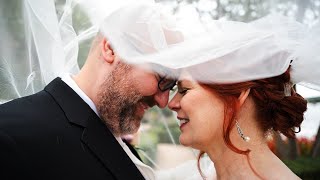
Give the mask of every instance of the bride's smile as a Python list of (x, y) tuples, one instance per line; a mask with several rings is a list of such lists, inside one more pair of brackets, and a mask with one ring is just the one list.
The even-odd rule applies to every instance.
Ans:
[(223, 102), (219, 99), (207, 88), (192, 80), (192, 79), (188, 74), (184, 73), (181, 78), (185, 79), (178, 82), (178, 92), (168, 104), (169, 108), (177, 112), (177, 118), (179, 119), (179, 123), (181, 132), (179, 139), (180, 143), (184, 145), (199, 149), (204, 150), (219, 139), (216, 138), (220, 137), (221, 140), (223, 116)]

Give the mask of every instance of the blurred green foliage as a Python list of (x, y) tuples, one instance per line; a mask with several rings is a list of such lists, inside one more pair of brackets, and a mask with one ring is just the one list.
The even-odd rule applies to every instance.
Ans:
[(296, 174), (301, 178), (305, 180), (315, 180), (320, 178), (320, 157), (314, 158), (303, 156), (300, 157), (294, 160), (283, 160), (286, 165)]
[(172, 111), (167, 108), (160, 110), (157, 106), (148, 111), (145, 115), (143, 119), (143, 127), (145, 127), (140, 136), (140, 142), (138, 146), (138, 152), (140, 151), (140, 155), (145, 163), (153, 167), (155, 166), (141, 153), (142, 150), (148, 157), (154, 160), (156, 159), (157, 144), (162, 143), (175, 144), (179, 144), (179, 140), (180, 130), (178, 124), (176, 120), (172, 115)]
[[(319, 179), (320, 175), (320, 157), (312, 158), (312, 149), (316, 140), (313, 138), (310, 138), (300, 137), (296, 139), (298, 152), (298, 157), (294, 159), (288, 159), (289, 157), (288, 156), (280, 157), (285, 164), (297, 175), (301, 178), (304, 179), (310, 180), (315, 179)], [(274, 142), (271, 142), (271, 147), (276, 148), (281, 148), (285, 150), (289, 149), (288, 148), (288, 140), (285, 140), (281, 146), (277, 147), (272, 147), (275, 145)], [(276, 153), (278, 156), (277, 152)]]

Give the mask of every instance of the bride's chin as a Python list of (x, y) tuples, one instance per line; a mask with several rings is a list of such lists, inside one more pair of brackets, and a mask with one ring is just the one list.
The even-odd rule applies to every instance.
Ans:
[(184, 137), (181, 135), (180, 134), (179, 140), (180, 144), (184, 146), (190, 146), (191, 145), (189, 141)]

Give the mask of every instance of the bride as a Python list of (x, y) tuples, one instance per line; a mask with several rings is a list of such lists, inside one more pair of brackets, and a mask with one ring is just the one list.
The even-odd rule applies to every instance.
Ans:
[(299, 127), (303, 119), (303, 114), (307, 106), (307, 102), (299, 94), (295, 93), (291, 86), (286, 86), (290, 79), (290, 68), (284, 74), (275, 77), (230, 84), (206, 84), (195, 81), (189, 74), (183, 74), (178, 84), (178, 91), (169, 104), (169, 108), (177, 112), (177, 117), (180, 121), (180, 127), (181, 131), (180, 140), (180, 144), (201, 150), (200, 156), (206, 153), (214, 163), (217, 179), (299, 179), (268, 147), (266, 136), (271, 129), (275, 131), (280, 132), (291, 138), (294, 138), (294, 128)]
[[(208, 51), (204, 55), (205, 62), (197, 63), (183, 68), (177, 84), (177, 92), (168, 105), (171, 110), (175, 111), (180, 122), (181, 134), (179, 138), (180, 144), (200, 150), (199, 160), (205, 152), (214, 164), (217, 179), (300, 179), (268, 148), (267, 139), (270, 133), (281, 133), (289, 138), (295, 138), (295, 133), (300, 131), (300, 126), (304, 118), (304, 113), (307, 108), (307, 101), (294, 90), (293, 85), (300, 82), (313, 84), (315, 88), (319, 90), (319, 81), (316, 76), (320, 71), (309, 65), (319, 64), (320, 60), (316, 48), (320, 42), (316, 35), (319, 31), (319, 23), (309, 31), (303, 31), (302, 25), (285, 17), (274, 15), (271, 15), (248, 24), (229, 21), (217, 22), (217, 26), (211, 30), (211, 34), (219, 34), (219, 37), (210, 38), (206, 41), (215, 41), (208, 46), (209, 42), (204, 42), (202, 46), (207, 46)], [(199, 162), (198, 167), (203, 179), (207, 179), (202, 172)], [(241, 36), (234, 36), (234, 29), (238, 29), (236, 34)], [(203, 54), (198, 53), (198, 61)], [(305, 71), (313, 73), (308, 76)], [(225, 52), (219, 55), (219, 51)], [(303, 71), (302, 66), (306, 67)]]

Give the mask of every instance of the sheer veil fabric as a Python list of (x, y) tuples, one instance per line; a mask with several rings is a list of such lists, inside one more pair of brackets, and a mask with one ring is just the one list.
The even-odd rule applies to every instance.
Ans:
[[(88, 7), (88, 1), (67, 0), (60, 17), (58, 17), (54, 1), (26, 0), (18, 3), (20, 8), (20, 16), (14, 16), (5, 10), (2, 16), (0, 32), (3, 38), (0, 51), (1, 58), (0, 65), (2, 102), (37, 92), (55, 77), (64, 72), (75, 73), (79, 71), (78, 59), (79, 45), (94, 36), (99, 31), (107, 37), (117, 54), (125, 61), (132, 64), (149, 63), (155, 64), (153, 71), (163, 73), (165, 66), (165, 73), (171, 72), (172, 78), (178, 78), (180, 70), (187, 69), (197, 81), (212, 83), (231, 83), (275, 76), (284, 72), (291, 63), (292, 69), (293, 83), (301, 83), (309, 87), (319, 90), (319, 70), (315, 69), (320, 61), (319, 53), (317, 52), (320, 42), (318, 35), (320, 30), (320, 22), (310, 28), (295, 21), (279, 15), (271, 15), (249, 23), (216, 20), (204, 25), (198, 22), (190, 21), (177, 21), (172, 17), (160, 11), (161, 7), (152, 1), (144, 0), (130, 4), (131, 0), (113, 1), (92, 1)], [(78, 5), (83, 6), (83, 11), (90, 14), (91, 26), (79, 27), (76, 32), (72, 18), (72, 10)], [(18, 17), (20, 33), (13, 33), (10, 21)]]
[[(231, 83), (270, 77), (282, 74), (291, 64), (293, 83), (299, 83), (320, 91), (320, 72), (319, 68), (320, 58), (318, 47), (320, 47), (320, 22), (310, 28), (286, 17), (278, 15), (270, 15), (249, 23), (216, 20), (206, 24), (191, 21), (178, 21), (169, 15), (160, 11), (160, 6), (150, 0), (140, 0), (139, 3), (135, 0), (109, 0), (94, 1), (66, 0), (60, 15), (54, 1), (32, 0), (17, 1), (19, 14), (14, 16), (9, 10), (5, 10), (5, 4), (1, 5), (0, 32), (2, 39), (0, 43), (0, 85), (1, 103), (37, 92), (57, 76), (66, 72), (76, 74), (79, 70), (78, 55), (80, 45), (95, 36), (99, 31), (107, 37), (115, 51), (125, 62), (132, 64), (152, 63), (152, 70), (159, 73), (165, 73), (172, 78), (178, 78), (180, 70), (186, 70), (198, 81), (209, 83)], [(83, 9), (90, 16), (92, 26), (74, 27), (72, 12), (79, 4)], [(172, 178), (172, 172), (179, 174), (176, 179), (187, 173), (185, 165), (172, 170), (171, 177), (167, 174), (159, 173), (162, 177)], [(203, 170), (210, 169), (214, 169), (211, 162)], [(10, 22), (17, 19), (19, 23), (16, 27)], [(195, 161), (190, 163), (195, 169), (189, 172), (193, 174), (196, 167)], [(18, 33), (11, 30), (19, 27)]]

